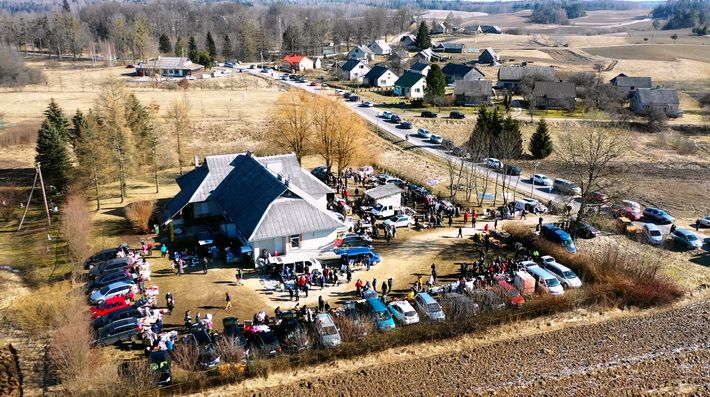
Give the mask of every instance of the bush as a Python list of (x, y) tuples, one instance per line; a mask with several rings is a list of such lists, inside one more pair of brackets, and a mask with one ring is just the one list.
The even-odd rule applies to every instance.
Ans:
[(149, 222), (152, 217), (155, 210), (155, 206), (156, 202), (153, 200), (145, 200), (143, 201), (139, 201), (128, 204), (125, 208), (125, 217), (136, 230), (144, 233), (149, 231), (150, 227)]
[(43, 83), (46, 79), (40, 70), (35, 69), (26, 66), (16, 51), (6, 48), (0, 48), (0, 86), (7, 87), (22, 87), (29, 84)]

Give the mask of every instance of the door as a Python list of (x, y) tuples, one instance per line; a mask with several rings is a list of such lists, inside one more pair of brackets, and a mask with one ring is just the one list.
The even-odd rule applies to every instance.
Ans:
[(285, 254), (285, 250), (284, 249), (285, 245), (284, 242), (284, 238), (278, 238), (274, 239), (274, 250), (280, 254)]

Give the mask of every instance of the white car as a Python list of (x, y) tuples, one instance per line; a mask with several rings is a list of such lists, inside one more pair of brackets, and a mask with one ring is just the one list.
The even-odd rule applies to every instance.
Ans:
[(484, 159), (484, 162), (488, 168), (497, 169), (502, 169), (503, 165), (501, 161), (497, 159), (493, 158), (488, 158)]
[(374, 103), (370, 101), (364, 101), (363, 103), (362, 101), (362, 106), (365, 107), (373, 107), (374, 105)]
[(553, 182), (550, 178), (545, 175), (541, 174), (534, 174), (532, 178), (533, 183), (534, 185), (536, 184), (546, 186), (552, 186)]
[(381, 115), (381, 117), (388, 120), (389, 119), (390, 119), (393, 114), (394, 113), (392, 113), (388, 111), (384, 111)]
[(645, 236), (648, 241), (651, 245), (661, 245), (663, 242), (663, 236), (659, 228), (655, 224), (649, 223), (644, 223), (642, 229)]
[(340, 89), (336, 89), (334, 92), (336, 93), (334, 94), (342, 94), (343, 92), (344, 91)]
[(432, 134), (431, 133), (428, 129), (424, 128), (419, 128), (417, 132), (417, 135), (422, 138), (430, 138)]
[(415, 309), (411, 305), (408, 301), (404, 300), (400, 300), (389, 303), (388, 308), (397, 323), (404, 325), (409, 325), (418, 323), (420, 320), (418, 315)]
[(515, 208), (517, 211), (521, 211), (524, 209), (528, 212), (536, 214), (540, 213), (544, 213), (549, 209), (545, 205), (541, 204), (538, 200), (531, 198), (522, 198), (515, 201)]
[(360, 177), (364, 178), (369, 176), (373, 174), (374, 172), (374, 168), (371, 166), (362, 166), (356, 171)]
[(407, 227), (415, 223), (409, 215), (395, 215), (382, 223), (386, 226), (403, 227)]
[(633, 208), (639, 210), (641, 210), (641, 205), (638, 203), (634, 201), (628, 200), (622, 200), (622, 203), (624, 207), (629, 208)]
[(554, 257), (547, 255), (540, 257), (543, 263), (543, 267), (555, 276), (560, 282), (564, 288), (579, 288), (582, 286), (582, 282), (574, 272), (565, 266), (557, 262)]
[(432, 134), (430, 138), (430, 142), (437, 144), (441, 144), (443, 142), (443, 138), (441, 136), (436, 134)]
[(699, 225), (703, 226), (710, 227), (710, 215), (708, 215), (704, 217), (699, 219)]

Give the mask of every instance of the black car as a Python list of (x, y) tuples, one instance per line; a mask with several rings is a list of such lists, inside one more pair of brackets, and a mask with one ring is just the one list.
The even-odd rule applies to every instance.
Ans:
[(506, 166), (505, 164), (505, 172), (507, 175), (516, 176), (520, 176), (521, 174), (521, 170), (518, 166), (512, 165), (507, 164)]
[(351, 102), (356, 102), (360, 101), (360, 97), (356, 95), (352, 95), (348, 97), (348, 100)]
[(101, 347), (121, 342), (128, 341), (133, 343), (140, 339), (140, 336), (142, 332), (138, 319), (134, 318), (125, 318), (111, 323), (99, 330), (97, 337), (93, 342), (94, 345)]
[(93, 268), (96, 264), (104, 262), (108, 260), (116, 258), (118, 252), (118, 248), (109, 248), (111, 249), (106, 249), (99, 252), (87, 259), (84, 265), (84, 269), (89, 269)]
[(211, 335), (204, 328), (196, 327), (192, 329), (190, 334), (184, 338), (184, 342), (195, 344), (199, 350), (198, 358), (199, 364), (202, 368), (207, 369), (213, 368), (219, 364), (221, 360), (221, 358), (217, 350), (217, 347)]
[(452, 155), (459, 157), (468, 157), (468, 153), (465, 148), (464, 148), (460, 146), (457, 146), (452, 149)]
[(395, 123), (400, 123), (402, 120), (400, 116), (396, 115), (392, 115), (389, 120), (390, 122)]
[(457, 111), (453, 111), (449, 113), (449, 118), (456, 119), (465, 119), (465, 115), (461, 112)]
[(238, 323), (238, 319), (235, 317), (227, 317), (223, 319), (223, 336), (231, 338), (238, 340), (240, 346), (245, 347), (247, 343), (246, 339)]
[(129, 267), (128, 258), (115, 258), (102, 263), (95, 266), (89, 271), (89, 276), (93, 278), (97, 278), (102, 275), (116, 270), (124, 269)]
[(437, 118), (438, 115), (436, 113), (429, 111), (425, 111), (421, 113), (421, 117), (426, 118)]
[(289, 311), (284, 313), (280, 317), (280, 321), (274, 329), (274, 332), (284, 350), (291, 352), (298, 352), (309, 349), (311, 344), (307, 329), (307, 328), (300, 323), (296, 317), (295, 314)]
[(403, 129), (412, 129), (412, 123), (407, 121), (404, 121), (400, 123), (399, 127)]
[(109, 325), (114, 322), (120, 320), (128, 318), (140, 318), (144, 316), (142, 314), (136, 307), (132, 306), (130, 307), (126, 307), (121, 309), (115, 310), (103, 316), (96, 318), (93, 322), (93, 326), (94, 330), (99, 330), (105, 326)]
[(276, 336), (273, 331), (265, 330), (266, 331), (253, 332), (249, 334), (247, 342), (247, 347), (252, 354), (257, 354), (263, 357), (275, 356), (281, 354), (282, 349)]
[(572, 222), (570, 230), (573, 235), (586, 239), (590, 239), (601, 235), (601, 232), (597, 228), (586, 222), (576, 222)]
[(85, 289), (87, 293), (90, 293), (91, 291), (103, 288), (105, 286), (115, 282), (124, 281), (132, 281), (132, 277), (130, 275), (126, 274), (125, 269), (119, 269), (111, 271), (102, 274), (95, 279), (87, 282)]

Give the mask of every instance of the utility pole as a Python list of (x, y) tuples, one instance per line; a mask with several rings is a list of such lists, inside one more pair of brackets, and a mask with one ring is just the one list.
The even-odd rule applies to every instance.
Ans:
[(43, 182), (43, 178), (41, 172), (41, 163), (37, 162), (35, 169), (36, 171), (34, 178), (33, 183), (25, 208), (24, 212), (19, 225), (17, 231), (21, 230), (29, 208), (31, 201), (38, 179), (40, 180), (41, 189), (42, 191), (45, 210), (47, 217), (48, 225), (51, 225), (51, 219), (47, 202), (46, 193)]

